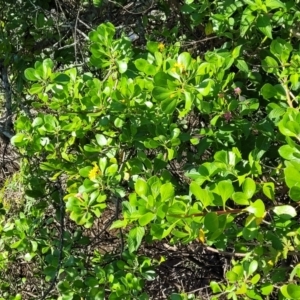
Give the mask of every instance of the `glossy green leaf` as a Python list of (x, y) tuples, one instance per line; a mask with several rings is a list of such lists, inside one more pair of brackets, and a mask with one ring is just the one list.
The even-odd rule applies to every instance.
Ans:
[(272, 9), (281, 8), (285, 8), (285, 4), (279, 0), (266, 0), (266, 6), (272, 8)]
[(42, 78), (45, 80), (49, 78), (52, 72), (52, 70), (54, 66), (54, 64), (52, 60), (48, 58), (44, 60), (43, 59), (42, 66)]
[(261, 289), (262, 296), (263, 295), (265, 295), (266, 296), (271, 294), (273, 290), (273, 285), (269, 283), (263, 283), (260, 289)]
[(298, 183), (300, 182), (300, 170), (299, 170), (292, 166), (288, 166), (288, 167), (284, 169), (285, 181), (288, 187), (290, 188), (294, 186)]
[(25, 70), (24, 73), (25, 76), (27, 80), (34, 81), (39, 81), (37, 80), (41, 79), (39, 75), (36, 71), (36, 70), (32, 68), (29, 68)]
[(292, 147), (289, 145), (284, 145), (280, 147), (278, 151), (281, 157), (282, 157), (287, 160), (300, 160), (300, 152), (296, 147)]
[(211, 212), (207, 214), (204, 219), (204, 224), (205, 228), (212, 232), (213, 232), (219, 229), (219, 224), (218, 215), (216, 213), (212, 212)]
[(249, 207), (246, 208), (247, 211), (254, 214), (256, 218), (262, 218), (264, 216), (265, 212), (265, 206), (262, 200), (258, 199), (253, 203), (251, 203)]
[(273, 57), (267, 56), (262, 62), (262, 66), (264, 70), (268, 73), (277, 73), (279, 71), (278, 67), (278, 63)]
[(233, 192), (232, 198), (235, 203), (239, 205), (247, 205), (249, 204), (249, 200), (247, 196), (247, 195), (243, 194), (245, 193), (239, 192), (235, 192), (234, 194)]
[(147, 75), (155, 75), (157, 71), (156, 72), (156, 67), (149, 63), (147, 60), (140, 58), (135, 61), (135, 65), (138, 70), (145, 73)]
[(251, 178), (246, 178), (244, 182), (243, 183), (242, 187), (244, 195), (249, 199), (251, 199), (254, 194), (255, 194), (256, 190), (256, 185), (253, 179)]
[(242, 71), (246, 73), (250, 72), (249, 71), (248, 65), (247, 64), (244, 60), (238, 59), (236, 63), (237, 68)]
[(110, 166), (106, 168), (105, 173), (105, 175), (112, 176), (114, 176), (118, 171), (118, 166), (117, 164), (114, 164), (110, 165)]
[(255, 274), (251, 279), (251, 283), (254, 285), (258, 283), (261, 277), (260, 274)]
[(222, 292), (222, 290), (220, 286), (217, 282), (213, 281), (210, 281), (210, 288), (212, 289), (213, 293), (218, 293)]
[(218, 181), (217, 187), (218, 193), (221, 197), (224, 204), (225, 204), (227, 200), (231, 197), (234, 191), (234, 189), (231, 181), (229, 180), (224, 180), (219, 182)]
[(123, 61), (117, 61), (118, 70), (121, 74), (126, 72), (128, 67), (127, 62)]
[(240, 31), (241, 37), (244, 37), (247, 32), (251, 27), (255, 19), (255, 17), (252, 13), (252, 10), (247, 7), (243, 12), (240, 25)]
[(289, 197), (294, 201), (300, 201), (300, 183), (295, 184), (297, 185), (292, 186), (289, 192)]
[(197, 200), (201, 201), (201, 202), (205, 208), (206, 207), (211, 204), (213, 200), (213, 196), (211, 192), (207, 190), (202, 189), (197, 183), (193, 181), (190, 185), (190, 192), (195, 196)]
[(291, 283), (286, 286), (286, 291), (289, 298), (294, 299), (300, 299), (300, 286), (295, 284), (294, 284)]
[(171, 183), (168, 183), (161, 185), (160, 190), (161, 201), (165, 202), (166, 201), (170, 201), (174, 198), (175, 194), (175, 191), (173, 185)]
[(206, 79), (202, 81), (201, 82), (197, 87), (197, 91), (203, 96), (207, 96), (210, 92), (212, 88), (214, 85), (214, 81), (211, 79)]
[(139, 225), (141, 226), (145, 226), (153, 220), (155, 216), (155, 214), (151, 212), (149, 212), (143, 215), (139, 218)]
[(267, 100), (271, 98), (273, 98), (277, 95), (277, 91), (276, 90), (271, 84), (267, 83), (261, 88), (261, 93), (263, 97)]
[(172, 99), (167, 99), (162, 101), (161, 106), (162, 111), (167, 114), (169, 114), (173, 113), (176, 108), (177, 104), (177, 99), (175, 98), (170, 98)]
[(144, 227), (138, 227), (131, 229), (129, 232), (127, 240), (128, 246), (128, 248), (130, 252), (131, 253), (137, 250), (139, 247), (145, 234), (145, 230)]
[(149, 190), (147, 182), (140, 178), (138, 178), (135, 184), (135, 190), (138, 195), (143, 198), (146, 198), (149, 192)]
[(256, 23), (259, 30), (266, 36), (271, 39), (272, 39), (272, 27), (270, 23), (270, 19), (268, 15), (266, 14), (262, 15), (260, 15), (257, 19), (257, 23)]
[(289, 205), (280, 205), (282, 206), (277, 206), (273, 209), (275, 214), (285, 219), (289, 219), (294, 218), (297, 214), (297, 213), (294, 207)]
[(191, 63), (192, 58), (191, 57), (190, 53), (186, 52), (181, 53), (178, 57), (178, 64), (180, 64), (184, 66), (184, 69), (188, 69)]
[(33, 84), (29, 90), (30, 94), (36, 94), (40, 93), (44, 90), (44, 86), (43, 85), (39, 83), (34, 83), (36, 84)]
[(89, 173), (93, 168), (94, 167), (89, 166), (85, 166), (87, 167), (82, 168), (79, 170), (79, 174), (83, 177), (88, 177)]
[(100, 134), (96, 134), (96, 140), (99, 146), (106, 146), (108, 142), (106, 137), (104, 135)]
[(270, 50), (273, 55), (275, 56), (283, 63), (287, 62), (288, 59), (293, 48), (291, 44), (280, 38), (275, 39), (277, 40), (273, 40), (270, 46)]
[(160, 101), (166, 100), (173, 101), (174, 98), (176, 98), (176, 92), (172, 91), (167, 88), (161, 87), (154, 87), (153, 91), (152, 92), (153, 97), (157, 100)]
[(96, 7), (100, 7), (102, 4), (103, 0), (93, 0), (93, 5)]
[(264, 183), (263, 186), (263, 193), (270, 199), (274, 201), (275, 199), (275, 186), (273, 182), (267, 182), (269, 183)]
[(27, 142), (27, 138), (25, 134), (23, 133), (17, 133), (16, 135), (12, 137), (11, 141), (12, 145), (16, 146), (17, 147), (23, 146)]
[(235, 272), (231, 271), (227, 271), (226, 273), (226, 277), (229, 282), (236, 282), (238, 278), (238, 276)]

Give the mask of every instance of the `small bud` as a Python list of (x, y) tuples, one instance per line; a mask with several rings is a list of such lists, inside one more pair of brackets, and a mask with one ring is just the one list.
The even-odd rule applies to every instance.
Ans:
[(236, 95), (240, 95), (241, 93), (241, 89), (238, 87), (237, 86), (234, 90), (234, 92)]
[(232, 119), (232, 116), (231, 112), (225, 112), (227, 113), (223, 114), (224, 119), (228, 122)]

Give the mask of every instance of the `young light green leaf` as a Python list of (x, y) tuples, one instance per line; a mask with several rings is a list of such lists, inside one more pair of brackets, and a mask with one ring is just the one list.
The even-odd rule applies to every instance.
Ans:
[(145, 199), (145, 197), (146, 199), (149, 191), (148, 190), (148, 185), (146, 181), (140, 178), (138, 178), (135, 184), (135, 190), (137, 194), (141, 197)]
[(294, 207), (289, 205), (283, 205), (281, 206), (277, 206), (273, 209), (275, 214), (285, 219), (290, 219), (296, 216), (297, 214), (297, 213)]
[(264, 183), (263, 186), (263, 193), (270, 199), (274, 201), (275, 199), (275, 195), (274, 190), (275, 192), (275, 187), (273, 182), (267, 182), (269, 183)]
[(183, 66), (186, 71), (191, 63), (192, 58), (191, 57), (190, 53), (186, 52), (184, 52), (180, 54), (177, 61), (179, 62), (177, 63)]
[(107, 145), (107, 140), (105, 136), (101, 134), (96, 134), (96, 140), (99, 146), (103, 146)]
[(248, 207), (245, 209), (256, 216), (254, 217), (261, 218), (264, 216), (265, 212), (265, 206), (262, 200), (258, 199)]
[(234, 202), (240, 205), (247, 205), (249, 204), (249, 200), (247, 196), (244, 193), (240, 192), (235, 192), (234, 194), (233, 192), (232, 198)]
[(129, 232), (127, 241), (128, 245), (129, 252), (132, 253), (138, 249), (141, 243), (145, 233), (145, 231), (144, 227), (138, 227), (131, 229)]
[(202, 189), (197, 183), (193, 181), (190, 185), (190, 192), (195, 196), (197, 200), (201, 201), (201, 202), (205, 208), (206, 207), (208, 206), (212, 203), (213, 199), (213, 196), (211, 192), (207, 190)]
[(110, 228), (110, 230), (119, 228), (123, 228), (127, 226), (128, 221), (124, 219), (125, 220), (118, 220), (114, 221)]
[(151, 75), (151, 76), (155, 75), (157, 71), (156, 72), (156, 67), (149, 63), (147, 60), (140, 58), (135, 61), (135, 65), (138, 70), (145, 73), (147, 75)]
[(224, 204), (225, 204), (227, 200), (231, 197), (234, 191), (234, 189), (231, 181), (229, 180), (225, 180), (218, 182), (217, 186), (218, 192), (218, 193), (221, 197)]
[(247, 177), (243, 183), (242, 187), (244, 195), (249, 199), (253, 198), (252, 197), (255, 193), (256, 189), (256, 185), (253, 179), (249, 178), (248, 179)]
[[(287, 295), (289, 299), (300, 299), (300, 286), (292, 283), (291, 283), (287, 285), (286, 288)], [(284, 285), (281, 289), (281, 292), (283, 288), (284, 290)], [(283, 294), (284, 295), (285, 295), (284, 291)]]
[(165, 183), (167, 184), (163, 184), (160, 188), (161, 201), (165, 202), (166, 201), (171, 201), (174, 197), (175, 192), (172, 183)]
[(299, 182), (294, 186), (292, 186), (289, 192), (289, 197), (294, 201), (300, 201), (300, 189)]
[(288, 187), (291, 188), (300, 182), (300, 171), (293, 166), (288, 166), (288, 167), (284, 169), (285, 179), (285, 181)]
[(32, 81), (38, 81), (40, 78), (39, 74), (38, 74), (34, 68), (27, 68), (24, 73), (26, 79)]
[(151, 222), (155, 217), (155, 214), (151, 212), (147, 212), (146, 214), (142, 215), (139, 219), (139, 224), (140, 226), (144, 226)]

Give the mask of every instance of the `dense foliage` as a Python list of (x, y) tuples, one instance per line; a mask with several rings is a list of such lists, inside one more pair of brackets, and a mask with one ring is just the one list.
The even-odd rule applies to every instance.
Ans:
[[(28, 262), (40, 287), (34, 293), (40, 299), (150, 299), (145, 283), (156, 278), (156, 268), (164, 261), (164, 257), (145, 256), (141, 248), (162, 241), (170, 245), (200, 243), (206, 251), (215, 251), (231, 259), (222, 281), (211, 280), (207, 294), (192, 295), (185, 291), (166, 296), (175, 299), (300, 299), (300, 268), (297, 264), (300, 246), (299, 212), (300, 188), (300, 115), (298, 106), (300, 58), (298, 29), (300, 5), (298, 1), (270, 0), (186, 1), (172, 3), (171, 8), (179, 13), (181, 22), (170, 31), (150, 32), (145, 45), (134, 44), (126, 34), (118, 32), (112, 22), (104, 22), (89, 32), (88, 43), (82, 52), (86, 66), (73, 66), (67, 56), (65, 62), (45, 51), (30, 60), (18, 52), (16, 62), (12, 57), (12, 43), (3, 43), (1, 50), (8, 59), (2, 63), (11, 70), (11, 81), (17, 86), (16, 93), (25, 95), (29, 114), (18, 105), (18, 119), (14, 122), (15, 134), (10, 140), (22, 156), (20, 176), (25, 192), (20, 203), (14, 205), (3, 196), (1, 206), (1, 259), (0, 268), (5, 273), (12, 265)], [(103, 251), (97, 246), (97, 237), (83, 235), (84, 228), (92, 228), (108, 214), (113, 214), (112, 221), (105, 224), (119, 241), (118, 251)], [(6, 275), (0, 279), (1, 299), (34, 299), (29, 291), (21, 292), (27, 277), (20, 276), (17, 285), (11, 285), (12, 279)], [(211, 38), (218, 40), (218, 46), (202, 51), (188, 47), (188, 35), (199, 30), (206, 32), (206, 42)], [(36, 28), (52, 31), (49, 19), (37, 13)], [(172, 13), (165, 0), (157, 3), (167, 16)], [(106, 7), (107, 3), (94, 0), (94, 5)], [(24, 75), (17, 72), (21, 61), (24, 68)], [(81, 247), (90, 249), (88, 257)], [(182, 28), (187, 29), (185, 34), (180, 33)]]

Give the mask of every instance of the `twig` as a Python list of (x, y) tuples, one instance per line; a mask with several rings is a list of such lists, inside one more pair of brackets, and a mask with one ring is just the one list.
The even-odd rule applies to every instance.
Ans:
[[(196, 213), (188, 215), (189, 214), (183, 215), (185, 214), (168, 214), (167, 216), (171, 217), (180, 218), (190, 218), (202, 216), (206, 216), (206, 215), (211, 212), (203, 212), (199, 213)], [(231, 209), (233, 210), (229, 210), (211, 211), (218, 215), (235, 214), (243, 213), (247, 213), (247, 211), (243, 209)]]
[(76, 35), (77, 30), (78, 20), (80, 12), (81, 7), (80, 9), (79, 7), (77, 14), (75, 22), (74, 33), (74, 46), (75, 60), (76, 64), (77, 62), (77, 46), (76, 48), (77, 40), (77, 33)]
[(73, 43), (68, 45), (66, 45), (61, 47), (56, 50), (60, 50), (73, 47), (74, 45), (75, 47), (76, 42)]
[(88, 25), (80, 19), (78, 17), (78, 21), (82, 24), (86, 26), (89, 30), (92, 30), (92, 27)]
[(206, 42), (206, 41), (214, 39), (219, 38), (218, 36), (214, 36), (210, 37), (207, 37), (203, 39), (195, 41), (188, 42), (182, 43), (183, 46), (194, 45), (194, 44)]
[(248, 253), (244, 253), (230, 252), (218, 250), (209, 246), (204, 246), (204, 249), (208, 250), (215, 253), (226, 256), (235, 257), (233, 256), (238, 257), (245, 257), (249, 254)]
[(188, 292), (188, 294), (193, 294), (198, 291), (202, 291), (201, 290), (210, 288), (210, 286), (203, 286), (205, 287), (198, 288), (194, 290)]
[(89, 37), (83, 32), (77, 28), (76, 27), (76, 31), (82, 35), (85, 39), (85, 40), (89, 40)]
[(110, 0), (108, 1), (120, 7), (128, 13), (135, 15), (142, 15), (146, 13), (153, 7), (154, 1), (155, 0), (152, 0), (150, 6), (144, 10), (140, 12), (133, 12), (127, 9), (129, 7), (133, 5), (135, 3), (131, 3), (128, 5), (124, 6), (119, 3), (118, 3), (114, 1)]

